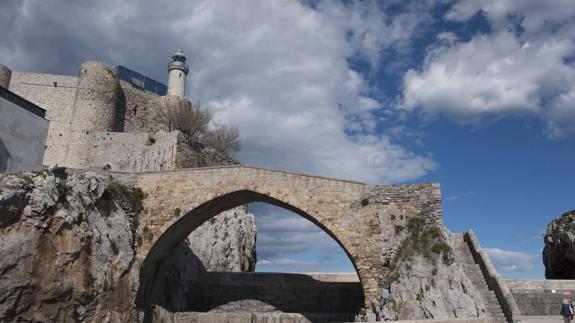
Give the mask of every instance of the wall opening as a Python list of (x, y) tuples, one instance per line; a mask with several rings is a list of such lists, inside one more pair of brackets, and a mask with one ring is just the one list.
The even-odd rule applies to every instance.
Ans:
[[(264, 195), (249, 191), (238, 191), (215, 199), (193, 210), (181, 218), (160, 237), (149, 252), (142, 269), (138, 305), (147, 310), (147, 318), (154, 307), (159, 307), (171, 313), (240, 313), (276, 314), (292, 313), (313, 321), (352, 321), (362, 306), (364, 293), (352, 258), (333, 234), (307, 214), (287, 204)], [(246, 234), (249, 223), (234, 223), (240, 232), (225, 232), (226, 220), (218, 219), (223, 216), (233, 218), (234, 213), (249, 211), (244, 207), (248, 203), (252, 203), (248, 209), (256, 214), (256, 221), (261, 227), (258, 231), (258, 264), (252, 259), (236, 259), (234, 268), (226, 267), (201, 252), (220, 252), (213, 258), (222, 257), (221, 250), (214, 246), (213, 235)], [(199, 245), (191, 246), (187, 236), (198, 236)], [(206, 222), (212, 228), (214, 232), (208, 232), (200, 225)], [(234, 252), (228, 249), (227, 257), (235, 257)], [(245, 248), (246, 244), (238, 243), (237, 248)]]

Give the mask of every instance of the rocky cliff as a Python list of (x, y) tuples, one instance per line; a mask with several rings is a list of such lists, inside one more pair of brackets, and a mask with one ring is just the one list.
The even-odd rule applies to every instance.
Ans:
[[(77, 321), (132, 322), (141, 320), (142, 316), (135, 307), (135, 299), (139, 284), (140, 259), (136, 257), (135, 249), (141, 238), (135, 233), (144, 195), (140, 190), (129, 186), (129, 179), (116, 174), (86, 172), (82, 173), (69, 172), (65, 173), (60, 170), (58, 176), (51, 172), (0, 175), (0, 321), (59, 322), (73, 322)], [(252, 215), (237, 209), (220, 215), (183, 243), (173, 258), (185, 264), (174, 262), (175, 268), (182, 272), (194, 266), (198, 270), (222, 269), (239, 270), (252, 270), (255, 263), (255, 228)], [(192, 249), (201, 250), (199, 262), (197, 256), (185, 257), (190, 255)], [(178, 297), (168, 293), (167, 298)], [(197, 262), (184, 262), (186, 258)]]
[(397, 250), (391, 264), (391, 272), (389, 278), (389, 289), (384, 291), (384, 303), (380, 310), (380, 317), (386, 320), (419, 319), (440, 319), (484, 316), (485, 308), (481, 296), (454, 257), (453, 252), (455, 241), (455, 236), (440, 225), (426, 225), (420, 218), (412, 218), (407, 223), (406, 227), (400, 229), (404, 232), (404, 237)]
[(548, 225), (546, 233), (544, 237), (543, 261), (545, 268), (545, 275), (547, 279), (575, 279), (575, 210), (565, 213), (559, 218), (554, 220)]

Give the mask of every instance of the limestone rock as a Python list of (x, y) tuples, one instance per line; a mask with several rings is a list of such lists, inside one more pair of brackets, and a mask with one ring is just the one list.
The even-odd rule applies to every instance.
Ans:
[[(67, 171), (67, 176), (55, 176), (51, 171), (33, 173), (0, 175), (0, 321), (63, 322), (139, 322), (143, 316), (134, 306), (139, 285), (140, 260), (136, 256), (138, 216), (142, 208), (142, 192), (128, 186), (129, 179), (117, 174)], [(171, 286), (183, 286), (207, 269), (238, 271), (254, 270), (255, 262), (255, 221), (243, 208), (237, 208), (219, 215), (199, 228), (191, 237), (182, 243), (172, 257), (177, 275), (172, 275), (166, 283), (166, 299), (185, 300), (182, 290)], [(201, 261), (193, 254), (192, 249), (200, 255)]]
[[(139, 320), (133, 301), (138, 285), (139, 265), (135, 260), (133, 233), (130, 223), (136, 214), (137, 205), (130, 201), (120, 201), (120, 197), (108, 196), (105, 192), (112, 182), (109, 177), (92, 173), (88, 176), (71, 174), (67, 179), (58, 178), (48, 171), (36, 174), (15, 174), (0, 176), (0, 210), (10, 210), (0, 214), (0, 321), (69, 322), (84, 320), (89, 321), (117, 321), (130, 322)], [(104, 203), (111, 208), (103, 208)]]
[(248, 213), (246, 207), (238, 207), (215, 216), (192, 232), (176, 249), (173, 256), (165, 264), (165, 273), (162, 278), (162, 288), (160, 301), (161, 305), (175, 312), (186, 311), (195, 305), (191, 303), (195, 285), (207, 277), (206, 272), (212, 271), (217, 272), (251, 272), (255, 270), (256, 258), (256, 234), (255, 219), (253, 215)]
[(239, 207), (237, 208), (223, 212), (219, 215), (211, 219), (195, 230), (188, 238), (189, 244), (193, 252), (201, 261), (204, 267), (208, 271), (251, 272), (255, 271), (256, 257), (256, 230), (255, 219), (253, 215), (249, 213), (245, 207)]
[(563, 214), (560, 218), (553, 220), (548, 226), (544, 239), (545, 246), (543, 250), (543, 261), (545, 268), (545, 275), (547, 279), (575, 279), (575, 210)]
[[(436, 231), (430, 231), (427, 243), (430, 252), (426, 254), (426, 249), (418, 246), (418, 250), (409, 251), (403, 242), (396, 258), (390, 278), (391, 282), (388, 291), (384, 291), (387, 295), (379, 317), (389, 320), (414, 319), (441, 319), (485, 316), (485, 308), (481, 296), (463, 270), (450, 253), (454, 246), (455, 237), (444, 228), (436, 227)], [(440, 252), (434, 252), (432, 246), (437, 244), (445, 247), (434, 250)], [(405, 239), (413, 239), (412, 236)], [(420, 236), (427, 234), (423, 232)]]

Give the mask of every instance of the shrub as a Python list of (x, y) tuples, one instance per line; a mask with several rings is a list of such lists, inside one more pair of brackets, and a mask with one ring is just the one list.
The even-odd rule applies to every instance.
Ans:
[(395, 225), (394, 228), (396, 234), (398, 234), (404, 230), (404, 227), (401, 225)]
[(174, 211), (174, 216), (177, 217), (180, 215), (181, 211), (181, 209), (179, 208), (175, 208)]
[(363, 208), (364, 207), (370, 204), (368, 203), (370, 202), (368, 198), (364, 198), (361, 200), (361, 204)]

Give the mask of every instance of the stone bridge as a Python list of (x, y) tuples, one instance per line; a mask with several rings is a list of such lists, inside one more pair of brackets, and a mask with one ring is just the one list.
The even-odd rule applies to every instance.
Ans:
[(139, 232), (145, 239), (137, 251), (144, 262), (142, 267), (138, 305), (144, 307), (154, 304), (154, 291), (158, 290), (158, 278), (161, 265), (175, 247), (204, 222), (223, 211), (252, 202), (265, 202), (293, 211), (314, 223), (332, 237), (345, 251), (356, 270), (363, 288), (365, 309), (369, 311), (371, 300), (378, 299), (382, 285), (390, 271), (386, 264), (397, 246), (398, 234), (393, 226), (403, 224), (411, 217), (422, 216), (429, 223), (441, 223), (440, 189), (438, 184), (396, 185), (368, 185), (357, 182), (244, 166), (223, 166), (134, 174), (134, 185), (141, 188), (147, 195), (144, 201), (144, 211), (140, 217)]

